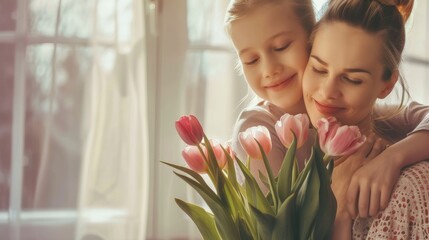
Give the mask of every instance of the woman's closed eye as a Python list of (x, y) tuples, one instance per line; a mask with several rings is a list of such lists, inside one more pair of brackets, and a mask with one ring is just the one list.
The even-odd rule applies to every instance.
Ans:
[(362, 83), (362, 80), (348, 77), (349, 76), (342, 76), (342, 80), (343, 79), (348, 82), (355, 85), (358, 85)]

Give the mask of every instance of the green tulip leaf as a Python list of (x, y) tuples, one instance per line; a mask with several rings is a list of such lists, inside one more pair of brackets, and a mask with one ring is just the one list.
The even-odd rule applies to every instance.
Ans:
[(319, 206), (320, 182), (319, 176), (315, 162), (315, 160), (309, 162), (311, 168), (308, 173), (302, 185), (298, 190), (297, 199), (297, 206), (299, 213), (299, 239), (306, 240), (308, 239), (311, 229), (311, 227), (317, 214)]
[(293, 135), (293, 141), (285, 156), (278, 174), (277, 190), (278, 190), (279, 199), (281, 203), (290, 195), (292, 186), (293, 166), (294, 166), (296, 150), (297, 143), (295, 134), (291, 131)]
[(191, 169), (177, 165), (170, 163), (166, 163), (168, 162), (161, 161), (162, 163), (172, 167), (176, 169), (186, 173), (193, 177), (196, 180), (202, 185), (203, 185), (208, 188), (209, 188), (205, 181), (199, 173), (197, 173)]
[(237, 163), (244, 175), (245, 179), (246, 195), (248, 203), (258, 209), (259, 211), (267, 213), (274, 215), (274, 211), (262, 192), (258, 184), (253, 176), (241, 161), (237, 161)]
[(232, 216), (224, 206), (219, 197), (213, 193), (212, 189), (207, 189), (199, 184), (198, 182), (184, 175), (179, 174), (175, 172), (174, 173), (195, 189), (208, 205), (212, 211), (215, 217), (215, 222), (220, 235), (224, 239), (239, 239), (239, 233), (237, 228), (232, 217)]
[[(320, 206), (317, 214), (315, 219), (313, 237), (315, 239), (332, 239), (332, 231), (335, 219), (337, 205), (335, 197), (331, 188), (331, 177), (330, 170), (325, 167), (322, 158), (322, 152), (316, 148), (316, 157), (315, 159), (316, 167), (320, 177), (320, 191), (319, 196)], [(332, 161), (328, 164), (328, 168), (331, 163)]]
[(250, 230), (246, 220), (239, 218), (238, 221), (238, 226), (240, 235), (240, 239), (250, 239), (248, 240), (256, 239), (257, 235), (252, 235), (251, 230)]
[(258, 176), (263, 185), (268, 189), (269, 189), (269, 186), (268, 179), (259, 169), (258, 172)]
[(208, 157), (207, 162), (208, 162), (209, 174), (211, 176), (213, 183), (215, 187), (218, 192), (221, 187), (219, 183), (218, 182), (220, 181), (219, 178), (221, 175), (222, 171), (219, 167), (212, 147), (208, 138), (204, 134), (204, 144), (207, 150)]
[(239, 185), (237, 181), (237, 178), (235, 170), (234, 162), (235, 160), (231, 158), (230, 154), (222, 147), (222, 148), (227, 159), (227, 171), (228, 179), (236, 190), (237, 191), (239, 191)]
[(292, 188), (292, 192), (296, 192), (299, 188), (300, 189), (311, 168), (314, 160), (314, 151), (312, 148), (310, 157), (306, 164), (304, 168), (299, 174), (295, 183)]
[(213, 214), (207, 212), (202, 208), (194, 204), (188, 203), (176, 198), (175, 200), (177, 204), (193, 221), (199, 230), (203, 238), (207, 240), (221, 240), (220, 236), (217, 230)]
[(272, 239), (272, 232), (274, 228), (276, 221), (275, 217), (273, 215), (266, 213), (262, 212), (255, 207), (251, 204), (249, 204), (249, 207), (256, 219), (258, 232), (259, 233), (259, 237), (264, 240), (267, 239)]
[(273, 240), (290, 239), (296, 239), (295, 235), (296, 223), (295, 210), (296, 212), (296, 194), (292, 193), (282, 204), (279, 209), (278, 213), (276, 217), (276, 222), (275, 226), (273, 230), (272, 237)]
[(296, 184), (298, 176), (299, 176), (298, 162), (296, 157), (295, 157), (293, 162), (292, 177), (291, 192), (292, 190), (294, 185)]
[(270, 192), (271, 192), (275, 210), (277, 213), (278, 207), (279, 198), (278, 194), (276, 184), (272, 170), (266, 155), (263, 149), (261, 144), (256, 140), (255, 140), (257, 143), (262, 154), (263, 161), (267, 172), (269, 182)]
[(236, 222), (240, 220), (241, 221), (247, 225), (247, 229), (255, 236), (257, 236), (256, 229), (254, 221), (253, 222), (249, 213), (246, 209), (247, 204), (241, 197), (241, 193), (237, 192), (234, 188), (230, 182), (226, 181), (224, 189), (227, 202), (227, 206), (230, 210), (232, 213), (234, 221)]

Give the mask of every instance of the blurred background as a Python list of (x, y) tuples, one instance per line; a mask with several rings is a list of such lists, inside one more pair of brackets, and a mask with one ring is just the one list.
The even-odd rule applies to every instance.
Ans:
[[(237, 60), (223, 28), (223, 17), (229, 0), (0, 0), (0, 240), (127, 240), (154, 239), (201, 239), (198, 231), (192, 222), (174, 203), (175, 197), (199, 204), (203, 203), (189, 187), (172, 173), (172, 169), (159, 163), (165, 161), (184, 165), (180, 152), (184, 145), (176, 134), (173, 121), (186, 114), (194, 114), (200, 119), (208, 136), (224, 141), (229, 139), (235, 119), (246, 103), (247, 85), (235, 68)], [(429, 105), (429, 5), (426, 0), (416, 0), (413, 15), (407, 26), (408, 38), (402, 66), (413, 99)], [(326, 0), (313, 1), (317, 12)]]

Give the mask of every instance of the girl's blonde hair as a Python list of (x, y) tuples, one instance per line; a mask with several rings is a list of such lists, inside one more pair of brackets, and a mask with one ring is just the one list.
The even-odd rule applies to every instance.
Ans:
[(300, 20), (305, 30), (310, 34), (315, 24), (315, 16), (313, 6), (311, 0), (231, 0), (227, 9), (225, 17), (225, 25), (228, 32), (228, 27), (231, 22), (242, 17), (251, 11), (262, 5), (270, 3), (272, 4), (287, 3), (293, 8), (296, 15)]
[[(313, 6), (311, 0), (230, 0), (226, 13), (224, 22), (226, 31), (230, 34), (230, 29), (229, 27), (232, 22), (248, 14), (252, 11), (263, 5), (268, 4), (280, 4), (285, 3), (289, 4), (293, 8), (294, 12), (300, 21), (308, 36), (310, 36), (316, 21)], [(252, 106), (261, 100), (260, 98), (256, 96), (249, 86), (248, 95), (243, 98), (241, 102), (243, 105)], [(237, 59), (236, 70), (242, 75), (242, 70), (240, 62)]]
[[(411, 13), (414, 2), (413, 0), (331, 0), (327, 9), (323, 17), (316, 25), (310, 38), (311, 43), (314, 39), (314, 36), (322, 24), (330, 22), (343, 22), (352, 26), (360, 28), (369, 33), (377, 34), (381, 39), (383, 45), (382, 60), (385, 68), (382, 77), (384, 81), (389, 81), (393, 73), (398, 70), (402, 54), (405, 44), (405, 24)], [(405, 100), (409, 95), (404, 79), (399, 74), (399, 81), (401, 88), (401, 100), (397, 109), (391, 115), (398, 113), (403, 107)], [(384, 119), (392, 116), (383, 116)]]

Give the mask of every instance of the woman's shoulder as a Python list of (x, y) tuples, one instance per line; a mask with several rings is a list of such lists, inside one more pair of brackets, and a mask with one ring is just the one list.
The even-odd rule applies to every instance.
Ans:
[(412, 187), (416, 188), (417, 191), (422, 190), (426, 191), (424, 192), (428, 194), (429, 194), (429, 161), (427, 160), (412, 165), (404, 169), (399, 180), (401, 181), (401, 178), (406, 183), (411, 184)]
[(391, 204), (396, 204), (397, 207), (410, 212), (408, 213), (416, 216), (421, 214), (420, 210), (425, 210), (426, 213), (429, 209), (429, 206), (427, 206), (427, 202), (429, 202), (429, 161), (426, 160), (412, 165), (402, 170), (401, 174), (398, 180), (394, 190), (391, 196)]
[(428, 217), (429, 207), (427, 203), (429, 202), (429, 161), (423, 161), (408, 167), (403, 170), (393, 191), (391, 197), (388, 207), (384, 211), (379, 214), (372, 224), (368, 236), (373, 236), (366, 239), (376, 239), (381, 236), (384, 239), (390, 239), (394, 237), (405, 239), (429, 239), (429, 230)]
[(387, 208), (382, 211), (374, 218), (357, 218), (353, 227), (353, 239), (392, 239), (397, 237), (399, 239), (429, 239), (429, 230), (428, 217), (429, 207), (427, 203), (429, 202), (429, 161), (423, 161), (408, 167), (403, 170), (393, 191)]

